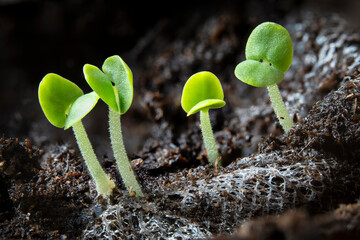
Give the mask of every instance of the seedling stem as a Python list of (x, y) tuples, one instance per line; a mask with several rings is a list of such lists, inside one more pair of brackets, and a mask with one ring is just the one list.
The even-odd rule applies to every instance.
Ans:
[(200, 120), (202, 133), (204, 142), (208, 157), (209, 162), (210, 162), (215, 165), (217, 158), (220, 156), (217, 149), (216, 143), (214, 138), (209, 116), (209, 109), (205, 109), (200, 111)]
[(292, 127), (294, 123), (290, 117), (283, 101), (278, 87), (277, 84), (272, 84), (274, 85), (267, 86), (268, 91), (271, 101), (273, 105), (274, 111), (279, 121), (285, 132), (288, 132)]
[(123, 141), (122, 134), (120, 117), (120, 113), (116, 111), (109, 107), (109, 129), (111, 142), (114, 155), (118, 168), (120, 174), (124, 183), (128, 190), (128, 192), (134, 191), (138, 197), (143, 197), (144, 195), (134, 173), (131, 165), (127, 156)]
[(103, 170), (99, 162), (98, 161), (83, 125), (81, 121), (79, 121), (72, 125), (72, 126), (79, 148), (84, 159), (87, 167), (95, 181), (97, 192), (101, 195), (105, 197), (111, 195), (113, 190), (115, 186), (114, 182), (109, 179)]

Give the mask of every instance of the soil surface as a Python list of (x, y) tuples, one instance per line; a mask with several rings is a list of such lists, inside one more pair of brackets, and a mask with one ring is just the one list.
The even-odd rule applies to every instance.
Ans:
[[(146, 3), (139, 8), (136, 3), (114, 3), (78, 1), (47, 2), (41, 1), (6, 1), (0, 4), (0, 27), (1, 99), (0, 138), (0, 239), (234, 239), (360, 239), (360, 66), (360, 28), (355, 23), (360, 19), (354, 10), (357, 3), (353, 1), (336, 2), (270, 1), (187, 1), (177, 4)], [(106, 105), (100, 101), (95, 108), (83, 121), (97, 155), (106, 171), (118, 185), (110, 200), (97, 196), (94, 183), (88, 173), (71, 131), (63, 131), (52, 126), (43, 115), (37, 100), (37, 86), (47, 72), (55, 72), (75, 82), (86, 92), (90, 91), (82, 74), (82, 66), (87, 62), (100, 67), (105, 58), (115, 54), (120, 55), (132, 69), (134, 76), (134, 99), (131, 109), (121, 118), (125, 145), (146, 197), (138, 198), (129, 196), (117, 171), (109, 141)], [(235, 66), (243, 60), (246, 41), (252, 29), (263, 21), (274, 21), (287, 28), (293, 40), (294, 54), (293, 62), (279, 88), (295, 125), (288, 133), (284, 133), (274, 114), (266, 89), (251, 87), (237, 80), (233, 73)], [(224, 91), (226, 106), (210, 112), (214, 132), (224, 167), (218, 168), (208, 163), (202, 139), (198, 116), (187, 117), (180, 105), (182, 89), (186, 81), (192, 74), (205, 70), (210, 71), (219, 77)]]

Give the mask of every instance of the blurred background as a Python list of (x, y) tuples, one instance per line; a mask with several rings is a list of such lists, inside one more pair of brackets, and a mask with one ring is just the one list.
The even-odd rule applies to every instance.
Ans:
[[(283, 17), (305, 6), (321, 13), (337, 12), (349, 20), (357, 29), (360, 21), (358, 12), (360, 1), (272, 0), (262, 1), (258, 0), (240, 1), (213, 0), (203, 1), (104, 1), (66, 0), (62, 1), (28, 0), (0, 0), (0, 135), (8, 137), (28, 138), (39, 146), (52, 142), (62, 143), (73, 140), (71, 131), (63, 131), (52, 126), (41, 112), (37, 97), (38, 85), (44, 75), (50, 72), (56, 73), (76, 83), (86, 92), (90, 91), (82, 73), (82, 67), (86, 62), (100, 67), (107, 57), (117, 54), (125, 60), (133, 71), (134, 79), (134, 99), (132, 108), (123, 116), (124, 136), (128, 151), (132, 154), (139, 150), (146, 139), (154, 134), (151, 127), (163, 124), (169, 116), (180, 124), (187, 120), (183, 112), (178, 112), (182, 86), (188, 77), (199, 70), (211, 70), (223, 79), (226, 86), (230, 89), (235, 78), (232, 74), (234, 67), (242, 57), (246, 39), (251, 29), (259, 22), (277, 20), (284, 21)], [(102, 146), (105, 140), (108, 144), (107, 127), (107, 108), (100, 100), (98, 105), (84, 121), (94, 146)], [(187, 52), (184, 50), (201, 46), (195, 42), (208, 41), (204, 48), (219, 47), (210, 41), (212, 37), (218, 40), (222, 35), (235, 36), (231, 44), (223, 46), (224, 55), (220, 56), (203, 53), (189, 63), (184, 60)], [(206, 29), (207, 25), (218, 31), (206, 35), (198, 31)], [(164, 82), (171, 82), (174, 87), (166, 87)], [(229, 96), (230, 107), (235, 104)], [(182, 60), (173, 60), (181, 54)], [(203, 38), (208, 35), (210, 40)], [(107, 153), (106, 147), (102, 152)], [(210, 24), (217, 24), (215, 28)]]

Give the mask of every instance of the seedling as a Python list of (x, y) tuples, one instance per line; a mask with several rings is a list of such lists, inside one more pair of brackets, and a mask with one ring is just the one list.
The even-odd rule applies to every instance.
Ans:
[(42, 80), (39, 85), (38, 94), (40, 104), (43, 111), (50, 123), (57, 127), (67, 129), (72, 127), (79, 147), (88, 169), (95, 182), (96, 186), (97, 192), (104, 197), (111, 195), (115, 185), (107, 176), (98, 161), (83, 125), (81, 121), (92, 109), (96, 104), (99, 98), (97, 94), (93, 92), (84, 95), (82, 90), (76, 85), (70, 81), (54, 73), (48, 73)]
[(220, 155), (219, 154), (213, 134), (208, 111), (209, 109), (220, 108), (227, 104), (223, 101), (224, 97), (222, 88), (219, 79), (213, 74), (211, 72), (203, 71), (204, 72), (199, 72), (191, 76), (187, 81), (183, 89), (182, 97), (181, 102), (182, 107), (187, 114), (189, 116), (195, 113), (200, 112), (200, 120), (202, 133), (209, 161), (216, 166), (216, 162)]
[(245, 52), (246, 60), (238, 64), (235, 69), (235, 76), (240, 80), (255, 87), (267, 87), (271, 101), (278, 119), (285, 132), (288, 132), (293, 125), (294, 124), (287, 111), (281, 96), (277, 85), (284, 77), (284, 73), (287, 71), (291, 64), (293, 55), (293, 48), (291, 39), (289, 34), (285, 28), (278, 24), (270, 22), (265, 22), (256, 27), (251, 33), (247, 42)]
[(105, 60), (101, 70), (95, 66), (88, 64), (84, 65), (83, 69), (86, 80), (90, 86), (109, 107), (109, 128), (112, 147), (118, 168), (119, 171), (125, 185), (130, 194), (135, 193), (136, 196), (143, 197), (144, 195), (134, 173), (126, 153), (123, 141), (120, 118), (121, 115), (127, 112), (132, 102), (133, 96), (133, 78), (131, 70), (119, 56), (112, 56)]

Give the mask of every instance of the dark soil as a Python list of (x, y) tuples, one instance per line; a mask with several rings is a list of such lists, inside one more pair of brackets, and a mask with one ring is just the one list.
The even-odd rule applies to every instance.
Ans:
[[(140, 8), (135, 4), (76, 1), (49, 2), (39, 1), (9, 1), (0, 5), (0, 43), (1, 110), (0, 129), (0, 239), (207, 239), (214, 237), (221, 239), (360, 239), (360, 147), (360, 35), (359, 26), (348, 24), (359, 20), (353, 9), (355, 2), (345, 1), (339, 6), (337, 2), (270, 1), (204, 1), (161, 4), (146, 3)], [(71, 132), (55, 128), (46, 120), (38, 104), (37, 85), (47, 72), (55, 72), (73, 81), (86, 91), (90, 91), (82, 75), (82, 64), (89, 63), (100, 66), (106, 57), (116, 54), (122, 56), (134, 73), (134, 99), (131, 109), (122, 117), (125, 144), (146, 196), (142, 198), (130, 197), (121, 182), (109, 144), (106, 106), (101, 101), (83, 122), (104, 168), (118, 184), (113, 196), (107, 200), (97, 196), (93, 182), (86, 169)], [(275, 116), (265, 89), (250, 87), (237, 80), (233, 73), (236, 64), (244, 59), (244, 50), (247, 37), (255, 26), (264, 21), (275, 21), (287, 28), (293, 40), (294, 48), (293, 63), (279, 87), (288, 109), (296, 124), (288, 133), (284, 134)], [(180, 105), (182, 88), (189, 76), (201, 70), (211, 71), (218, 76), (222, 84), (227, 104), (224, 108), (210, 111), (215, 136), (225, 168), (216, 168), (208, 163), (197, 116), (187, 117)]]

